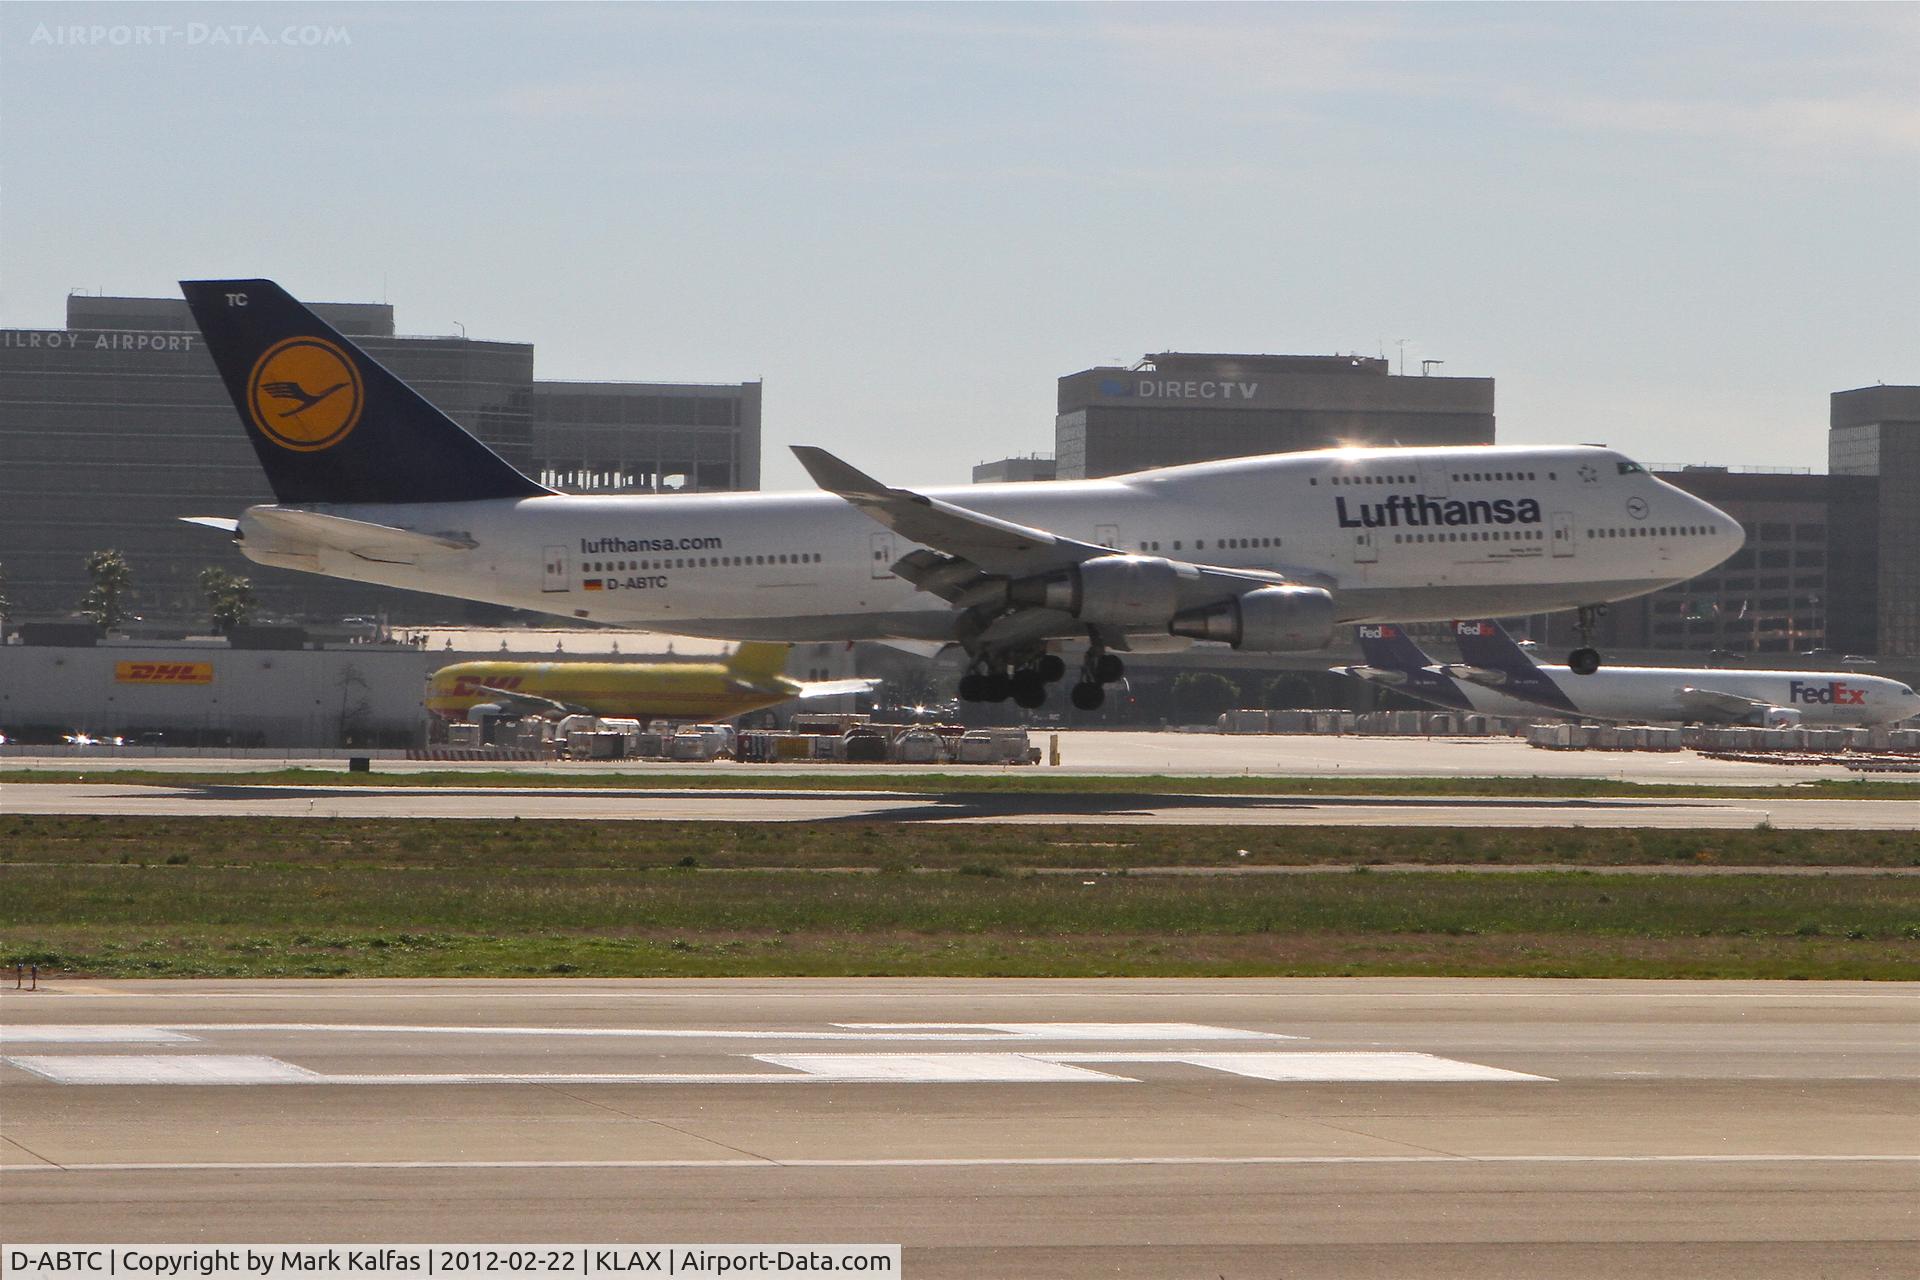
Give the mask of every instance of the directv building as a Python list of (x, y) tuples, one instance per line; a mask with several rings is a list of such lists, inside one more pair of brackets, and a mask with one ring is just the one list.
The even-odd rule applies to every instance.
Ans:
[[(397, 620), (460, 619), (477, 612), (461, 602), (253, 565), (217, 534), (178, 521), (185, 515), (234, 516), (248, 505), (272, 501), (262, 471), (182, 299), (70, 296), (64, 330), (0, 330), (0, 549), (13, 620), (69, 614), (88, 587), (84, 561), (93, 550), (119, 549), (132, 565), (128, 613), (179, 624), (206, 617), (197, 575), (211, 565), (252, 579), (264, 616), (325, 620), (384, 612)], [(537, 383), (531, 344), (396, 334), (393, 309), (385, 304), (315, 304), (315, 311), (516, 467), (558, 489), (585, 492), (639, 492), (757, 488), (759, 480), (761, 384)]]
[(1132, 368), (1098, 367), (1059, 378), (1055, 438), (1058, 479), (1103, 477), (1163, 466), (1225, 458), (1353, 445), (1368, 446), (1470, 445), (1494, 443), (1494, 381), (1490, 378), (1396, 376), (1385, 359), (1339, 356), (1189, 354), (1168, 352), (1148, 356)]

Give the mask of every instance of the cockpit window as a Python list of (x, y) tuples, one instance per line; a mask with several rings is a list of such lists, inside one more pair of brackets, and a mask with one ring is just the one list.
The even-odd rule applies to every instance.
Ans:
[(1628, 474), (1645, 473), (1646, 469), (1639, 463), (1628, 460), (1619, 460), (1617, 464), (1618, 473), (1624, 475)]

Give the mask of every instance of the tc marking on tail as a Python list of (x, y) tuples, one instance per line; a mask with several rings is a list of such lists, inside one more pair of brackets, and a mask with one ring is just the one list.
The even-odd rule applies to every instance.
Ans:
[(287, 449), (306, 452), (328, 449), (346, 437), (359, 421), (365, 398), (359, 372), (350, 357), (332, 342), (316, 337), (298, 336), (274, 344), (255, 362), (249, 378), (249, 406), (253, 423), (268, 439)]

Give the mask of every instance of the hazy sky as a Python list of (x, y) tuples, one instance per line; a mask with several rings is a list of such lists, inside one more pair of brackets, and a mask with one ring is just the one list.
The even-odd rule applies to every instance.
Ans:
[(540, 377), (765, 381), (766, 487), (804, 484), (784, 445), (817, 442), (903, 483), (962, 480), (976, 460), (1051, 449), (1056, 377), (1155, 350), (1386, 354), (1445, 360), (1442, 373), (1494, 376), (1503, 442), (1607, 441), (1654, 463), (1710, 461), (1824, 468), (1828, 392), (1876, 382), (1920, 384), (1920, 5), (1303, 5), (87, 6), (17, 3), (0, 8), (0, 326), (58, 326), (69, 289), (168, 295), (179, 277), (269, 275), (309, 300), (391, 300), (402, 331), (533, 341)]

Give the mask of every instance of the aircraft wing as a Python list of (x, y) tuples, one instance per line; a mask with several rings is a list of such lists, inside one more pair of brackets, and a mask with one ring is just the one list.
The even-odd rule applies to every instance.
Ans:
[(842, 680), (813, 682), (800, 682), (800, 689), (796, 696), (801, 699), (806, 699), (853, 694), (869, 693), (883, 681), (877, 678), (851, 678)]
[(911, 541), (965, 559), (982, 568), (1000, 572), (1033, 572), (1114, 553), (1112, 548), (1085, 543), (964, 508), (908, 490), (889, 487), (823, 449), (810, 446), (791, 447), (816, 484), (853, 504), (879, 523)]
[(587, 708), (528, 693), (483, 685), (472, 685), (473, 692), (486, 695), (488, 699), (525, 711), (550, 711), (565, 715), (580, 714), (591, 714)]
[[(818, 486), (843, 498), (882, 525), (927, 549), (912, 551), (891, 567), (894, 574), (960, 608), (989, 603), (1001, 594), (1006, 578), (1031, 576), (1124, 552), (1114, 548), (1080, 541), (976, 511), (905, 489), (889, 487), (825, 450), (810, 446), (791, 447)], [(1195, 577), (1227, 595), (1299, 581), (1281, 573), (1188, 564)]]
[(1742, 718), (1771, 704), (1729, 692), (1688, 686), (1684, 686), (1676, 691), (1677, 702), (1691, 716), (1698, 718), (1713, 716)]
[(1493, 689), (1500, 689), (1511, 682), (1509, 672), (1461, 663), (1431, 665), (1426, 670)]
[(268, 506), (249, 508), (238, 521), (209, 517), (186, 517), (186, 522), (229, 531), (243, 538), (251, 533), (291, 554), (313, 554), (323, 549), (343, 552), (366, 560), (393, 563), (413, 563), (422, 555), (472, 549), (475, 540), (459, 532), (425, 533), (306, 510)]

